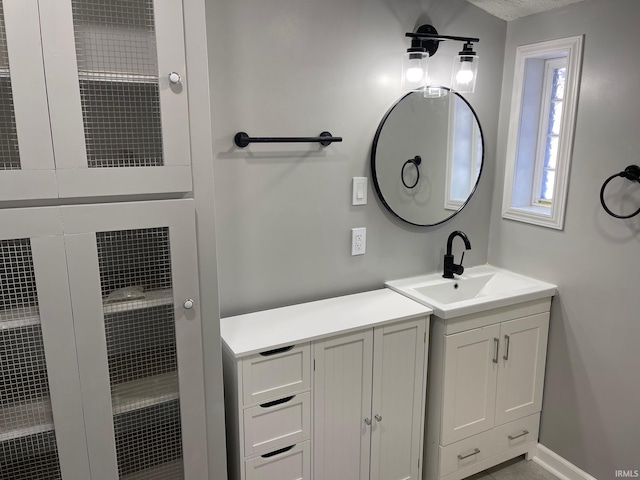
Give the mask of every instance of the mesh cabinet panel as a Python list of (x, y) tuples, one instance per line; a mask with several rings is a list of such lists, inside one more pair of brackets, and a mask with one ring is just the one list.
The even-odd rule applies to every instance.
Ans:
[(183, 478), (181, 422), (177, 370), (176, 337), (172, 285), (171, 254), (168, 227), (119, 231), (101, 232), (96, 234), (103, 303), (107, 351), (114, 418), (114, 426), (119, 474), (124, 479), (168, 478), (175, 479)]
[(18, 239), (0, 241), (0, 465), (0, 480), (48, 480), (61, 478), (48, 385), (47, 371), (39, 312), (31, 246), (29, 239)]
[(146, 167), (163, 165), (162, 139), (157, 56), (153, 4), (153, 0), (72, 0), (78, 70), (80, 77), (80, 90), (89, 168), (120, 167)]
[(0, 0), (0, 170), (18, 170), (21, 168), (18, 143), (11, 80), (9, 68), (8, 50), (6, 38), (4, 17), (3, 2)]

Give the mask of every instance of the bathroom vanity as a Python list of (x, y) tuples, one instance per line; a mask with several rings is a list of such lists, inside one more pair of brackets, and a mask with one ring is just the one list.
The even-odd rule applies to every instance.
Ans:
[(235, 480), (333, 480), (341, 478), (359, 480), (421, 479), (425, 412), (427, 351), (430, 309), (389, 289), (379, 290), (222, 319), (223, 356), (229, 478)]
[(551, 297), (556, 293), (556, 286), (486, 265), (469, 269), (463, 276), (445, 280), (440, 273), (391, 282), (387, 286), (433, 308), (429, 354), (429, 373), (425, 446), (425, 480), (459, 480), (525, 453), (529, 460), (536, 452), (543, 388)]

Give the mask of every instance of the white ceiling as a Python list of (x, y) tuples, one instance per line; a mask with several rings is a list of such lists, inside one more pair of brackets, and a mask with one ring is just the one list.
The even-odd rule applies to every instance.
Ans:
[(536, 13), (560, 7), (566, 5), (578, 2), (583, 0), (466, 0), (469, 2), (497, 17), (508, 21)]

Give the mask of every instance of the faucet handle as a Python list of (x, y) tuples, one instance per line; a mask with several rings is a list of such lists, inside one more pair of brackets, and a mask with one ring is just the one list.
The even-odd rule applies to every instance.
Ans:
[(464, 259), (465, 251), (463, 251), (462, 254), (460, 262), (459, 266), (460, 265), (461, 267)]

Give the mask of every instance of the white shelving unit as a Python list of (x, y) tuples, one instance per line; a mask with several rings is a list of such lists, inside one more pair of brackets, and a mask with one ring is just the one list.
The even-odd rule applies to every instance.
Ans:
[(176, 371), (164, 374), (145, 378), (117, 385), (112, 388), (112, 395), (113, 415), (120, 414), (174, 400), (179, 399), (179, 394), (178, 375)]
[(54, 430), (52, 407), (49, 396), (38, 399), (12, 404), (0, 408), (0, 418), (2, 421), (0, 424), (0, 443), (35, 434)]
[[(162, 201), (13, 209), (0, 209), (0, 270), (4, 276), (0, 293), (0, 425), (0, 480), (27, 478), (31, 480), (68, 480), (175, 479), (200, 480), (208, 476), (203, 361), (193, 200)], [(183, 451), (189, 451), (189, 462), (183, 460)], [(192, 300), (189, 308), (184, 307), (184, 299)]]

